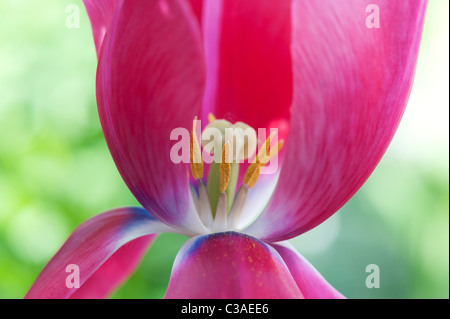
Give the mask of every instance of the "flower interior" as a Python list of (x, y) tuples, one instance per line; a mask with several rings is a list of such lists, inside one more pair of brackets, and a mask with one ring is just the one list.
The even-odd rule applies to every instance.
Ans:
[[(204, 174), (204, 162), (200, 145), (196, 131), (197, 118), (194, 119), (191, 133), (190, 148), (190, 167), (192, 176), (197, 182), (197, 188), (191, 184), (191, 192), (195, 207), (201, 221), (206, 229), (211, 232), (221, 232), (230, 230), (239, 231), (239, 224), (248, 195), (251, 190), (257, 182), (262, 168), (268, 164), (279, 152), (283, 146), (285, 140), (281, 140), (271, 147), (271, 143), (277, 132), (272, 132), (262, 144), (255, 157), (257, 143), (255, 130), (243, 122), (237, 122), (233, 124), (226, 120), (216, 118), (210, 113), (209, 123), (202, 132), (201, 137), (203, 152), (212, 156), (212, 161), (210, 165), (206, 185), (203, 180)], [(246, 169), (242, 184), (236, 192), (240, 168), (246, 159), (250, 164)], [(210, 129), (215, 129), (221, 136), (212, 138), (208, 133)]]

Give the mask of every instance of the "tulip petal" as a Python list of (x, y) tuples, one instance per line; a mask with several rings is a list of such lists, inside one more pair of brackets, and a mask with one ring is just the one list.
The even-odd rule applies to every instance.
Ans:
[(279, 174), (277, 173), (275, 174), (269, 174), (260, 176), (255, 186), (249, 190), (247, 198), (241, 214), (237, 229), (244, 229), (255, 221), (259, 215), (264, 209), (268, 202), (276, 186)]
[[(109, 294), (137, 265), (146, 248), (155, 237), (154, 233), (169, 232), (175, 232), (175, 230), (157, 220), (142, 208), (121, 208), (100, 214), (88, 220), (76, 229), (42, 271), (25, 297), (31, 299), (41, 298), (46, 299), (80, 297), (103, 298)], [(79, 271), (80, 292), (77, 297), (77, 288), (71, 286), (72, 273), (75, 277), (75, 270), (69, 267), (76, 267)], [(96, 290), (90, 291), (86, 289), (94, 286)], [(85, 282), (89, 287), (84, 288)]]
[(204, 1), (202, 0), (188, 0), (188, 1), (190, 4), (193, 12), (197, 18), (199, 23), (199, 27), (201, 27), (203, 10)]
[(280, 241), (294, 237), (318, 225), (342, 207), (363, 184), (375, 168), (389, 145), (403, 114), (412, 85), (426, 6), (426, 1), (385, 0), (376, 2), (379, 7), (380, 28), (370, 28), (373, 11), (365, 12), (372, 1), (346, 1), (338, 3), (334, 0), (318, 1), (294, 0), (292, 9), (293, 37), (292, 49), (294, 80), (294, 96), (289, 135), (285, 156), (277, 187), (269, 203), (259, 218), (245, 233), (270, 241)]
[[(250, 125), (255, 128), (267, 128), (270, 121), (274, 119), (289, 118), (289, 111), (292, 101), (292, 69), (290, 53), (290, 0), (259, 0), (229, 1), (217, 0), (204, 2), (203, 11), (203, 31), (205, 46), (205, 51), (208, 74), (203, 110), (214, 113), (218, 118), (226, 118), (232, 122), (241, 121)], [(207, 112), (203, 111), (203, 120), (206, 120)]]
[(232, 232), (226, 232), (195, 237), (186, 242), (179, 252), (175, 260), (169, 284), (165, 298), (195, 299), (202, 298), (233, 298), (256, 298), (260, 299), (277, 298), (303, 298), (288, 269), (278, 254), (273, 248), (254, 238), (243, 234)]
[(271, 244), (277, 251), (283, 259), (290, 271), (304, 297), (307, 299), (345, 299), (345, 297), (326, 281), (320, 273), (300, 254), (288, 243), (278, 243), (276, 244)]
[(195, 116), (200, 114), (204, 85), (205, 71), (200, 32), (196, 18), (187, 2), (179, 0), (167, 0), (151, 1), (138, 0), (123, 2), (118, 12), (114, 16), (104, 41), (97, 74), (97, 96), (100, 119), (107, 143), (117, 167), (128, 187), (143, 207), (152, 212), (155, 217), (168, 224), (192, 229), (197, 233), (204, 231), (195, 211), (189, 189), (187, 174), (190, 166), (183, 162), (176, 164), (171, 157), (171, 148), (177, 143), (171, 140), (171, 133), (175, 128), (190, 129)]
[(84, 4), (90, 20), (97, 54), (99, 56), (103, 41), (104, 38), (108, 29), (116, 8), (117, 8), (120, 1), (118, 0), (83, 0)]
[(134, 239), (120, 248), (84, 282), (82, 286), (73, 293), (70, 297), (72, 299), (102, 299), (107, 297), (121, 285), (135, 271), (151, 243), (153, 242), (157, 235), (153, 234)]

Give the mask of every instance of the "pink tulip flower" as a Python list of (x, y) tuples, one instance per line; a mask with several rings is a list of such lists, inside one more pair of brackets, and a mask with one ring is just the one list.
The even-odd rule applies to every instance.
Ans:
[[(105, 298), (129, 277), (158, 233), (172, 232), (190, 237), (176, 256), (165, 298), (344, 298), (286, 240), (300, 235), (322, 223), (344, 205), (366, 181), (384, 154), (401, 120), (412, 85), (426, 7), (426, 0), (244, 0), (83, 0), (92, 25), (98, 61), (96, 92), (100, 121), (110, 152), (123, 179), (143, 208), (132, 207), (110, 210), (90, 219), (77, 228), (43, 270), (27, 294), (25, 298)], [(272, 152), (280, 158), (276, 174), (258, 176), (262, 164), (242, 165), (237, 173), (224, 164), (218, 168), (205, 164), (205, 177), (202, 164), (174, 163), (169, 156), (174, 143), (169, 137), (175, 128), (192, 129), (195, 117), (202, 120), (197, 132), (214, 123), (242, 123), (253, 128), (276, 128), (284, 146)], [(193, 134), (191, 158), (201, 149), (198, 134)], [(75, 266), (79, 273), (78, 281), (69, 280), (68, 266)]]

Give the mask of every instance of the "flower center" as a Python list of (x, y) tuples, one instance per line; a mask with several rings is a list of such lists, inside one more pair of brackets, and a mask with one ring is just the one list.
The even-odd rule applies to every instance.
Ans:
[[(277, 132), (272, 132), (261, 146), (256, 156), (257, 139), (255, 130), (248, 125), (242, 122), (231, 123), (222, 119), (217, 119), (210, 113), (209, 122), (201, 134), (201, 144), (199, 144), (196, 125), (197, 118), (194, 119), (191, 133), (190, 150), (190, 166), (192, 175), (197, 181), (197, 189), (191, 184), (192, 195), (197, 212), (206, 229), (212, 232), (219, 232), (229, 230), (239, 230), (238, 225), (249, 193), (258, 180), (262, 168), (269, 163), (271, 159), (279, 153), (285, 141), (281, 140), (272, 148), (271, 143)], [(236, 192), (240, 166), (247, 159), (249, 164), (243, 179), (243, 183)], [(203, 180), (204, 160), (205, 155), (211, 158), (206, 186)], [(203, 146), (203, 155), (201, 145)]]

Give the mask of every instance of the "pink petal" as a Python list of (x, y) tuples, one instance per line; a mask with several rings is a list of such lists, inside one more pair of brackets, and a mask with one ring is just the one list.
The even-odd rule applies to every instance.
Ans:
[(293, 2), (292, 19), (293, 27), (292, 50), (294, 77), (294, 97), (289, 136), (283, 166), (277, 187), (268, 205), (260, 217), (246, 232), (256, 237), (271, 241), (278, 241), (294, 237), (318, 225), (342, 207), (363, 184), (375, 168), (386, 150), (396, 130), (405, 108), (413, 80), (426, 5), (426, 1), (385, 0), (376, 2), (380, 13), (380, 28), (367, 28), (365, 20), (371, 13), (366, 13), (366, 7), (373, 1), (311, 1), (297, 0)]
[(274, 247), (281, 256), (288, 267), (300, 290), (306, 299), (344, 299), (345, 297), (326, 281), (318, 271), (301, 255), (290, 245), (284, 244), (273, 244), (270, 246)]
[(200, 31), (193, 12), (185, 1), (169, 0), (150, 1), (138, 0), (136, 1), (124, 1), (119, 12), (114, 17), (103, 45), (103, 49), (99, 61), (97, 83), (97, 96), (100, 118), (107, 143), (117, 167), (128, 187), (143, 207), (152, 212), (155, 217), (168, 224), (191, 228), (201, 228), (198, 218), (194, 211), (189, 189), (187, 175), (189, 164), (175, 164), (170, 157), (170, 150), (177, 141), (170, 140), (172, 130), (178, 128), (190, 129), (195, 116), (200, 114), (203, 93), (205, 73)]
[(99, 56), (103, 41), (103, 40), (108, 29), (115, 10), (118, 6), (120, 0), (83, 0), (87, 12), (90, 20), (95, 44), (96, 48), (97, 56)]
[(273, 248), (254, 238), (239, 233), (227, 232), (195, 237), (186, 242), (177, 255), (172, 272), (165, 298), (197, 299), (202, 298), (253, 298), (263, 299), (274, 298), (303, 298), (297, 286), (281, 258)]
[(156, 238), (156, 234), (152, 234), (135, 239), (122, 246), (102, 265), (85, 281), (83, 285), (72, 294), (70, 298), (75, 299), (96, 299), (108, 297), (111, 293), (117, 289), (122, 283), (128, 279), (138, 266), (144, 255), (147, 251), (149, 246), (154, 240)]
[(202, 0), (188, 0), (191, 6), (191, 8), (193, 12), (197, 18), (199, 23), (199, 27), (200, 27), (202, 22), (203, 6), (204, 1)]
[[(103, 213), (90, 219), (77, 228), (43, 270), (34, 283), (25, 297), (30, 299), (41, 298), (58, 298), (83, 297), (102, 298), (106, 296), (121, 282), (129, 275), (139, 262), (145, 250), (154, 238), (156, 233), (174, 231), (170, 227), (156, 220), (146, 211), (140, 208), (122, 208)], [(75, 288), (66, 285), (67, 278), (76, 272), (67, 266), (74, 265), (79, 268), (80, 282), (80, 292)]]
[[(226, 118), (233, 122), (242, 121), (256, 128), (266, 128), (271, 120), (285, 118), (289, 118), (289, 111), (292, 101), (292, 69), (290, 51), (290, 0), (259, 0), (229, 1), (217, 0), (215, 1), (205, 1), (203, 9), (203, 29), (206, 60), (208, 73), (204, 104), (203, 108), (213, 113), (219, 118)], [(208, 115), (204, 110), (203, 115)]]

